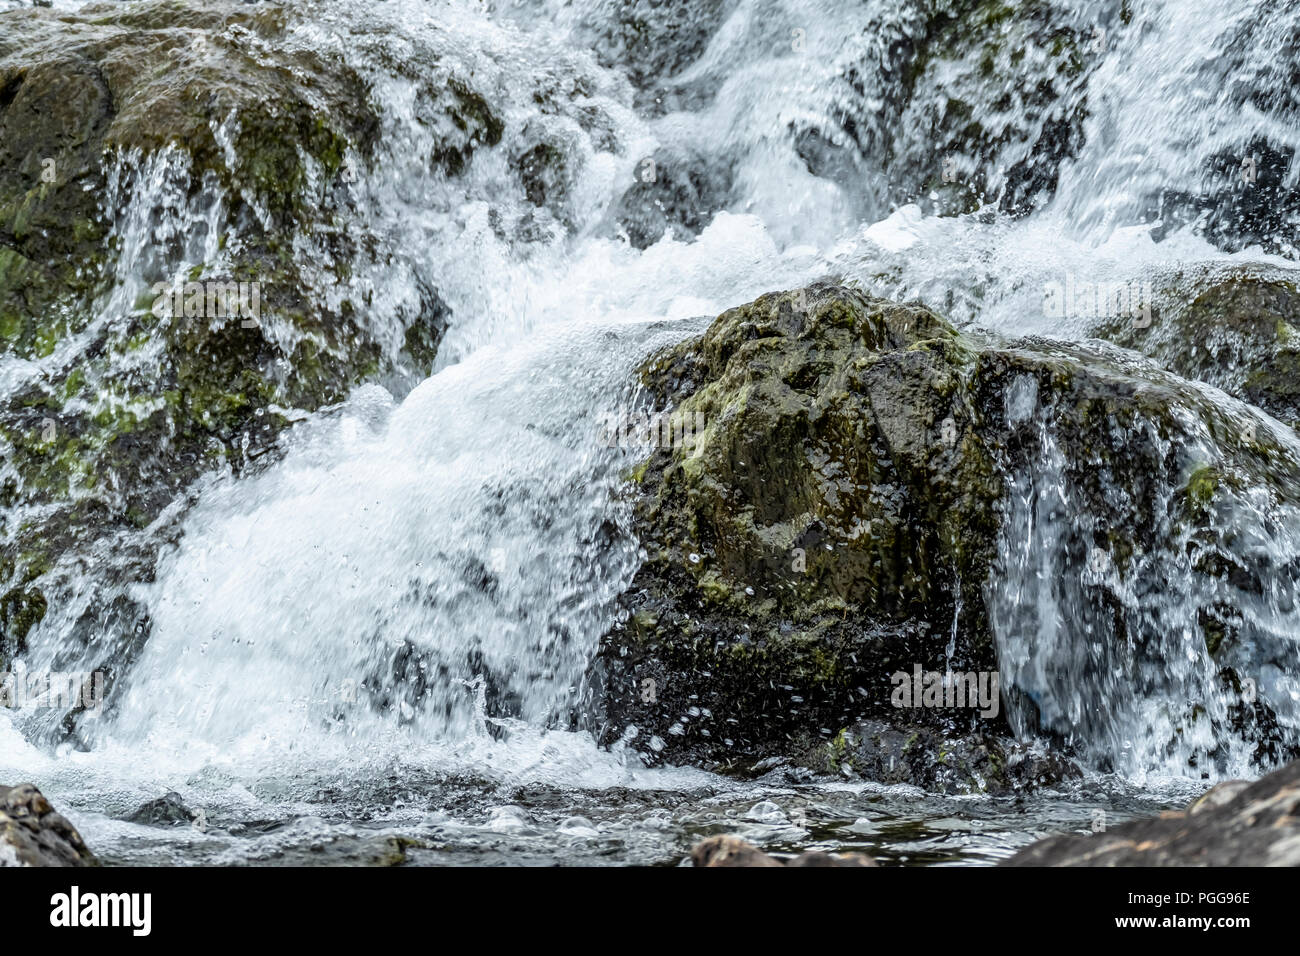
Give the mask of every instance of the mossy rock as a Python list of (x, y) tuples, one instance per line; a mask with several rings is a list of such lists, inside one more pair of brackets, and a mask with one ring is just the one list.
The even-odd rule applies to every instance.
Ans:
[[(659, 407), (704, 425), (694, 440), (656, 449), (627, 487), (645, 560), (621, 601), (619, 623), (606, 635), (591, 676), (599, 692), (593, 721), (603, 743), (625, 742), (649, 762), (668, 760), (738, 771), (771, 754), (810, 753), (810, 737), (828, 743), (863, 719), (927, 726), (941, 737), (999, 739), (1008, 733), (1007, 708), (1034, 715), (1033, 688), (1005, 685), (999, 711), (981, 718), (972, 708), (899, 712), (891, 700), (892, 674), (927, 669), (1003, 673), (994, 628), (1010, 629), (989, 587), (1008, 572), (1002, 535), (1026, 475), (1057, 483), (1071, 511), (1054, 546), (1069, 572), (1058, 586), (1062, 604), (1086, 618), (1099, 651), (1061, 681), (1128, 673), (1167, 648), (1130, 592), (1154, 586), (1142, 577), (1149, 554), (1171, 553), (1203, 587), (1202, 621), (1263, 589), (1282, 570), (1239, 544), (1233, 516), (1250, 494), (1252, 508), (1300, 505), (1300, 468), (1289, 448), (1264, 426), (1245, 443), (1240, 419), (1197, 386), (1112, 346), (962, 334), (925, 307), (886, 302), (830, 282), (795, 292), (769, 295), (719, 316), (706, 332), (648, 360), (642, 382)], [(1259, 674), (1270, 652), (1263, 641), (1207, 633), (1207, 649), (1226, 673)], [(1237, 714), (1233, 719), (1265, 734), (1268, 715)], [(1080, 717), (1081, 730), (1103, 734), (1105, 714)], [(1115, 570), (1114, 578), (1087, 570), (1097, 553)], [(1069, 739), (1070, 726), (1034, 728)]]
[(1147, 354), (1181, 376), (1205, 382), (1258, 407), (1293, 427), (1300, 421), (1300, 287), (1290, 273), (1267, 265), (1208, 266), (1160, 278), (1153, 319), (1148, 326), (1111, 320), (1097, 327), (1095, 335)]
[[(1097, 25), (1051, 2), (978, 1), (935, 5), (923, 39), (915, 47), (901, 72), (907, 100), (897, 125), (904, 133), (894, 145), (891, 178), (901, 196), (933, 203), (940, 214), (969, 213), (988, 202), (1013, 215), (1028, 214), (1055, 191), (1061, 165), (1081, 150), (1087, 116), (1086, 80), (1104, 50), (1106, 28), (1113, 35), (1124, 26), (1121, 21)], [(920, 166), (931, 171), (917, 179), (917, 157), (929, 159)]]
[[(1055, 192), (1061, 166), (1081, 150), (1088, 115), (1087, 78), (1104, 56), (1104, 49), (1126, 25), (1123, 15), (1097, 22), (1090, 13), (1047, 0), (944, 0), (880, 12), (848, 49), (862, 52), (844, 57), (824, 88), (829, 101), (823, 116), (794, 119), (790, 125), (798, 151), (812, 173), (836, 179), (850, 195), (861, 195), (864, 180), (895, 205), (914, 202), (939, 215), (959, 215), (991, 205), (1010, 215), (1028, 215)], [(867, 209), (878, 219), (892, 206)]]
[(991, 554), (992, 528), (979, 540), (961, 533), (990, 522), (1002, 486), (984, 446), (970, 440), (973, 410), (962, 399), (976, 355), (950, 325), (925, 308), (876, 301), (850, 289), (824, 284), (793, 294), (774, 294), (723, 314), (704, 335), (651, 360), (642, 376), (650, 391), (689, 420), (698, 412), (707, 426), (691, 449), (662, 449), (650, 458), (637, 495), (637, 526), (648, 557), (627, 595), (628, 622), (608, 637), (601, 660), (610, 686), (633, 692), (629, 709), (612, 693), (604, 737), (616, 740), (630, 723), (638, 728), (637, 749), (650, 756), (707, 753), (745, 761), (773, 742), (815, 726), (842, 727), (876, 695), (861, 690), (886, 673), (942, 653), (956, 618), (967, 637), (958, 654), (974, 670), (994, 667), (992, 642), (976, 613)]
[[(369, 79), (334, 53), (310, 47), (295, 36), (299, 17), (289, 6), (167, 1), (0, 12), (0, 348), (33, 370), (0, 400), (0, 528), (7, 572), (0, 584), (7, 591), (98, 537), (147, 527), (199, 474), (226, 469), (238, 473), (264, 460), (293, 419), (341, 400), (359, 382), (381, 379), (390, 386), (413, 385), (430, 372), (450, 313), (435, 289), (424, 286), (391, 317), (397, 333), (365, 318), (374, 304), (366, 283), (351, 284), (360, 263), (383, 262), (383, 244), (355, 224), (355, 172), (373, 156), (380, 127)], [(462, 172), (478, 148), (499, 142), (504, 123), (466, 78), (439, 74), (426, 91), (442, 137), (428, 162), (447, 177)], [(258, 284), (261, 316), (181, 315), (159, 304), (159, 288), (185, 282)], [(146, 248), (131, 247), (130, 217), (174, 227), (150, 231)]]
[(0, 671), (9, 671), (8, 662), (25, 651), (27, 632), (45, 616), (48, 602), (38, 588), (15, 587), (9, 590), (0, 600)]

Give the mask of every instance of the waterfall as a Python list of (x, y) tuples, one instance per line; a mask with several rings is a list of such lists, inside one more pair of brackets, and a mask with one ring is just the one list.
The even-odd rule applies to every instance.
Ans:
[[(1074, 274), (1096, 283), (1163, 281), (1190, 263), (1261, 263), (1294, 274), (1294, 245), (1222, 238), (1256, 212), (1211, 199), (1238, 191), (1247, 167), (1274, 196), (1297, 187), (1300, 128), (1291, 90), (1300, 8), (1263, 0), (1225, 7), (1202, 0), (1042, 0), (1027, 17), (996, 20), (989, 5), (933, 0), (716, 0), (680, 5), (591, 0), (327, 0), (288, 8), (285, 51), (315, 51), (363, 78), (376, 120), (371, 150), (349, 149), (345, 187), (308, 160), (303, 189), (329, 207), (335, 226), (284, 237), (304, 285), (293, 293), (349, 323), (321, 334), (320, 353), (348, 358), (364, 346), (386, 370), (317, 407), (269, 409), (292, 424), (272, 439), (233, 436), (245, 455), (159, 488), (150, 519), (62, 554), (39, 578), (50, 609), (26, 636), (22, 668), (108, 673), (104, 713), (72, 722), (48, 707), (0, 712), (0, 781), (40, 773), (85, 805), (99, 790), (139, 797), (170, 786), (306, 799), (299, 778), (346, 789), (381, 765), (478, 774), (529, 773), (570, 786), (695, 786), (700, 777), (628, 766), (623, 754), (600, 752), (583, 729), (588, 664), (641, 560), (622, 492), (638, 456), (601, 438), (605, 424), (637, 407), (636, 370), (649, 354), (703, 330), (711, 316), (763, 293), (838, 275), (881, 297), (922, 300), (964, 329), (1081, 341), (1092, 333), (1088, 317), (1044, 314), (1044, 286)], [(1154, 546), (1122, 559), (1095, 545), (1107, 517), (1088, 510), (1052, 411), (1027, 379), (1011, 390), (1005, 414), (1029, 453), (1001, 461), (1008, 489), (994, 570), (984, 589), (1013, 731), (1022, 741), (1064, 743), (1089, 768), (1134, 780), (1250, 774), (1300, 742), (1300, 513), (1288, 495), (1225, 483), (1216, 497), (1213, 541), (1195, 537), (1171, 516), (1195, 468), (1234, 469), (1220, 436), (1191, 421), (1167, 442), (1169, 466), (1144, 493)], [(275, 215), (213, 179), (195, 183), (184, 148), (106, 155), (109, 270), (102, 292), (48, 355), (0, 355), (0, 388), (14, 396), (84, 362), (97, 399), (75, 407), (89, 414), (149, 414), (163, 399), (142, 398), (158, 353), (123, 343), (153, 284), (221, 272)], [(415, 370), (405, 335), (433, 301), (448, 321), (429, 369)], [(1250, 666), (1278, 724), (1264, 728), (1222, 671)], [(485, 134), (450, 123), (446, 98), (464, 87), (492, 114)], [(264, 291), (265, 338), (290, 350), (312, 334), (281, 318)], [(944, 173), (957, 169), (982, 191), (970, 212), (952, 216)], [(1205, 647), (1205, 608), (1237, 608), (1221, 657)], [(9, 512), (5, 541), (52, 510), (45, 505)], [(976, 124), (992, 152), (985, 169), (961, 151)], [(1229, 416), (1258, 415), (1207, 385), (1202, 397)], [(239, 117), (213, 125), (234, 166)], [(127, 512), (143, 489), (112, 479), (116, 507)], [(1030, 167), (1043, 149), (1056, 160), (1049, 183)], [(1212, 568), (1249, 567), (1263, 590)], [(250, 374), (283, 375), (271, 362)]]

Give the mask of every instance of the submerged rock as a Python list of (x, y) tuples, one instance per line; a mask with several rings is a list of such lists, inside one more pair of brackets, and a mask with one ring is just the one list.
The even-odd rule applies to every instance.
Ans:
[(1300, 866), (1300, 761), (1251, 783), (1232, 781), (1213, 788), (1183, 812), (1167, 812), (1155, 818), (1131, 821), (1090, 836), (1057, 836), (1044, 839), (1022, 850), (1002, 865), (1020, 866)]
[(49, 802), (33, 784), (27, 783), (11, 787), (0, 786), (0, 866), (90, 866), (98, 864), (77, 831), (68, 820), (54, 810)]
[(140, 806), (127, 818), (129, 822), (156, 826), (190, 824), (200, 817), (187, 806), (179, 793), (169, 791), (162, 796)]
[(638, 90), (638, 105), (649, 109), (673, 92), (673, 79), (701, 55), (734, 6), (729, 0), (701, 0), (688, 4), (673, 3), (662, 0), (615, 0), (610, 18), (595, 18), (581, 28), (599, 52), (600, 58), (607, 64), (621, 64)]
[(777, 867), (784, 866), (807, 867), (871, 867), (876, 865), (872, 859), (860, 853), (832, 854), (821, 851), (807, 851), (788, 860), (777, 858), (762, 851), (738, 837), (723, 835), (708, 838), (695, 845), (690, 852), (693, 866), (722, 868), (737, 867)]
[[(620, 622), (605, 637), (592, 675), (600, 689), (598, 734), (605, 744), (623, 743), (647, 761), (686, 761), (734, 771), (763, 756), (800, 754), (812, 765), (836, 770), (843, 752), (865, 773), (954, 789), (1004, 789), (1072, 775), (1068, 762), (1015, 773), (1008, 734), (1045, 734), (1101, 767), (1124, 752), (1124, 739), (1151, 697), (1175, 701), (1168, 725), (1151, 730), (1155, 751), (1207, 727), (1218, 741), (1240, 733), (1263, 765), (1292, 753), (1298, 743), (1276, 720), (1287, 693), (1264, 680), (1270, 660), (1292, 649), (1285, 619), (1241, 614), (1289, 572), (1289, 555), (1241, 548), (1242, 529), (1297, 513), (1300, 467), (1262, 421), (1242, 440), (1247, 424), (1195, 386), (1113, 347), (960, 334), (929, 309), (872, 299), (851, 288), (826, 282), (797, 292), (772, 294), (721, 315), (705, 333), (649, 360), (642, 381), (659, 406), (699, 430), (656, 449), (628, 485), (645, 561), (621, 601)], [(1227, 759), (1218, 747), (1191, 754), (1192, 762)], [(914, 753), (939, 764), (918, 772)], [(1166, 594), (1154, 613), (1153, 588)]]

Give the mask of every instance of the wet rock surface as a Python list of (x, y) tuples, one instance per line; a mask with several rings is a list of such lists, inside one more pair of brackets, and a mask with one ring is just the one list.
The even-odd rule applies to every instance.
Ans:
[(192, 823), (198, 818), (197, 814), (186, 805), (180, 794), (173, 792), (169, 792), (144, 804), (126, 818), (129, 822), (155, 826), (172, 826)]
[[(1087, 79), (1128, 24), (1123, 15), (1090, 21), (1054, 2), (971, 2), (930, 6), (924, 41), (916, 44), (900, 72), (907, 86), (906, 107), (901, 111), (896, 129), (901, 130), (890, 151), (898, 158), (891, 172), (897, 193), (932, 205), (943, 214), (970, 212), (989, 202), (1012, 215), (1026, 215), (1054, 194), (1061, 165), (1077, 153), (1084, 143), (1084, 123), (1088, 116)], [(918, 182), (917, 168), (932, 170)]]
[(87, 866), (96, 864), (96, 860), (77, 831), (68, 820), (56, 811), (40, 791), (32, 784), (26, 783), (11, 787), (0, 786), (0, 866)]
[(957, 605), (974, 608), (990, 555), (991, 533), (981, 541), (957, 534), (964, 514), (973, 525), (987, 520), (1000, 489), (985, 448), (963, 439), (970, 417), (956, 393), (966, 346), (944, 320), (922, 308), (871, 300), (852, 290), (823, 285), (801, 294), (772, 295), (723, 314), (703, 336), (651, 361), (645, 375), (649, 389), (688, 421), (705, 423), (690, 446), (656, 451), (638, 478), (638, 523), (647, 557), (625, 604), (627, 619), (607, 640), (601, 658), (611, 688), (606, 740), (625, 736), (641, 754), (680, 757), (685, 752), (750, 754), (821, 725), (832, 735), (861, 709), (888, 710), (889, 674), (941, 654), (956, 614), (971, 630), (958, 658), (973, 671), (995, 666), (986, 629)]
[(859, 853), (835, 854), (818, 851), (808, 851), (784, 860), (764, 852), (741, 839), (733, 836), (716, 836), (700, 842), (691, 851), (691, 863), (697, 867), (727, 868), (734, 867), (869, 867), (877, 865), (871, 858)]
[(1300, 866), (1300, 761), (1253, 782), (1232, 781), (1217, 785), (1182, 812), (1172, 811), (1150, 819), (1135, 820), (1090, 836), (1059, 836), (1047, 838), (1020, 851), (1003, 865), (1021, 866)]
[(1107, 321), (1094, 330), (1098, 336), (1143, 353), (1181, 376), (1209, 384), (1262, 409), (1293, 428), (1300, 420), (1300, 296), (1293, 273), (1265, 265), (1206, 267), (1163, 276), (1156, 282), (1152, 315), (1136, 321)]
[[(433, 290), (402, 316), (407, 350), (391, 350), (355, 319), (362, 302), (344, 288), (366, 257), (357, 247), (376, 238), (344, 234), (340, 219), (354, 206), (359, 165), (374, 148), (378, 121), (367, 102), (368, 80), (350, 67), (292, 42), (290, 16), (277, 6), (144, 4), (87, 6), (78, 11), (28, 10), (4, 14), (0, 58), (0, 335), (5, 353), (37, 363), (40, 372), (15, 385), (0, 408), (0, 439), (7, 463), (0, 491), (5, 508), (51, 506), (51, 512), (10, 540), (0, 574), (21, 584), (45, 572), (64, 550), (106, 533), (143, 529), (198, 474), (217, 467), (249, 468), (297, 416), (343, 397), (355, 382), (382, 374), (425, 374), (447, 322), (447, 309)], [(153, 179), (170, 187), (171, 210), (134, 209), (130, 196)], [(133, 231), (168, 211), (184, 223), (145, 239)], [(467, 91), (446, 108), (472, 114), (480, 104)], [(469, 139), (452, 151), (460, 158), (479, 137), (466, 121)]]
[[(720, 316), (704, 334), (648, 361), (643, 384), (670, 416), (700, 425), (695, 435), (654, 451), (628, 484), (646, 560), (622, 600), (622, 622), (606, 636), (594, 674), (604, 692), (598, 732), (605, 743), (623, 742), (649, 761), (687, 761), (732, 770), (768, 754), (816, 753), (810, 739), (843, 751), (841, 734), (863, 719), (935, 730), (918, 752), (939, 758), (944, 738), (1006, 735), (1008, 728), (1053, 738), (1067, 764), (1075, 745), (1110, 745), (1124, 708), (1140, 709), (1146, 658), (1157, 664), (1178, 647), (1131, 593), (1151, 555), (1175, 548), (1191, 555), (1190, 618), (1226, 687), (1262, 673), (1272, 638), (1232, 613), (1279, 568), (1245, 564), (1223, 520), (1247, 487), (1267, 489), (1266, 508), (1291, 509), (1300, 499), (1300, 472), (1282, 440), (1262, 424), (1240, 440), (1251, 419), (1238, 420), (1183, 379), (1108, 347), (960, 333), (929, 309), (881, 300), (831, 283), (763, 297)], [(999, 661), (993, 634), (1035, 634), (1034, 602), (989, 582), (1021, 572), (1006, 542), (1022, 524), (1056, 520), (1024, 511), (1044, 493), (1026, 482), (1035, 473), (1051, 481), (1070, 521), (1048, 545), (1063, 568), (1053, 590), (1098, 636), (1068, 668), (1043, 673), (1030, 646), (1017, 661)], [(1264, 764), (1294, 750), (1263, 694), (1214, 709), (1192, 704), (1179, 720), (1237, 730), (1255, 741)], [(919, 668), (1003, 680), (995, 707), (897, 699), (897, 675)], [(1011, 786), (1000, 745), (952, 748), (964, 786)], [(1111, 708), (1077, 714), (1060, 709), (1080, 679), (1111, 695)], [(900, 774), (896, 737), (867, 733), (877, 752), (857, 758), (874, 772)], [(1063, 767), (1025, 774), (1026, 781), (1070, 773)], [(937, 765), (916, 781), (932, 784), (945, 773)]]
[(799, 763), (815, 771), (884, 784), (907, 784), (935, 793), (1004, 795), (1044, 788), (1060, 789), (1082, 778), (1082, 771), (1067, 755), (1024, 746), (998, 734), (960, 734), (930, 726), (865, 720), (843, 730), (833, 740), (816, 744), (813, 750), (801, 756)]

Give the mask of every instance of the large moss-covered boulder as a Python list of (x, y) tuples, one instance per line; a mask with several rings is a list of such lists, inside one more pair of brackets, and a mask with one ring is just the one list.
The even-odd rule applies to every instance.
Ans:
[[(970, 440), (972, 409), (964, 403), (960, 377), (975, 355), (951, 327), (927, 309), (872, 300), (850, 289), (822, 285), (799, 295), (771, 295), (722, 315), (702, 337), (655, 359), (645, 370), (645, 383), (676, 415), (705, 427), (687, 446), (656, 451), (639, 475), (638, 528), (648, 556), (629, 594), (626, 622), (609, 637), (604, 657), (615, 692), (605, 736), (617, 738), (635, 727), (633, 744), (648, 754), (727, 753), (751, 755), (765, 743), (821, 727), (838, 730), (860, 711), (889, 708), (874, 678), (942, 657), (955, 621), (965, 637), (954, 659), (963, 669), (990, 670), (996, 666), (992, 643), (978, 610), (995, 528), (992, 511), (1003, 490), (985, 446)], [(978, 538), (964, 533), (985, 524)]]
[[(1286, 636), (1251, 623), (1251, 606), (1286, 568), (1287, 553), (1264, 554), (1244, 541), (1300, 499), (1297, 463), (1261, 420), (1244, 441), (1245, 423), (1195, 386), (1117, 348), (963, 335), (930, 310), (871, 298), (828, 282), (798, 292), (769, 295), (721, 315), (705, 333), (649, 360), (642, 382), (661, 406), (700, 431), (658, 449), (635, 472), (629, 491), (645, 558), (597, 660), (600, 735), (609, 744), (621, 740), (648, 760), (692, 761), (738, 770), (772, 754), (797, 755), (809, 766), (878, 768), (883, 749), (912, 754), (913, 728), (937, 729), (926, 750), (960, 737), (961, 786), (995, 774), (1013, 752), (995, 738), (1012, 731), (1053, 734), (1064, 747), (1103, 765), (1123, 749), (1117, 738), (1149, 697), (1173, 699), (1170, 738), (1192, 733), (1200, 721), (1259, 743), (1261, 759), (1273, 759), (1296, 742), (1277, 730), (1272, 707), (1289, 707), (1284, 691), (1234, 699), (1233, 682), (1262, 673)], [(992, 708), (900, 697), (904, 675), (919, 671), (1002, 680)], [(1178, 592), (1172, 608), (1152, 608), (1155, 587)], [(1157, 585), (1152, 576), (1162, 566), (1185, 576)], [(1189, 654), (1204, 671), (1164, 666)], [(888, 735), (890, 727), (912, 727), (901, 742)]]
[[(146, 528), (198, 474), (218, 470), (243, 471), (275, 448), (279, 433), (303, 414), (338, 401), (364, 379), (411, 385), (430, 370), (449, 315), (445, 303), (424, 280), (398, 296), (372, 281), (374, 274), (402, 267), (396, 250), (356, 212), (380, 126), (371, 77), (330, 47), (301, 36), (295, 12), (277, 4), (158, 2), (88, 5), (77, 10), (25, 9), (0, 13), (0, 346), (8, 371), (0, 407), (0, 594), (0, 658), (16, 653), (53, 598), (45, 578), (61, 557), (106, 536)], [(431, 69), (427, 117), (442, 124), (427, 164), (441, 177), (463, 172), (476, 149), (499, 141), (503, 123), (464, 78)], [(125, 574), (148, 577), (150, 550), (117, 546), (114, 560), (128, 564)], [(98, 609), (100, 630), (116, 611)]]

